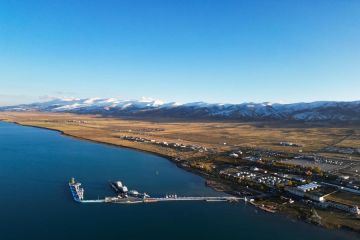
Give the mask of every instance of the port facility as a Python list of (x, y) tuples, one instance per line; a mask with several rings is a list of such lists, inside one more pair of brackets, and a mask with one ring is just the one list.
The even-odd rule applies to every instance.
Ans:
[(149, 203), (163, 202), (186, 201), (195, 201), (218, 202), (225, 202), (223, 201), (232, 202), (236, 202), (240, 200), (246, 200), (246, 198), (242, 198), (231, 196), (207, 197), (197, 197), (185, 196), (181, 197), (176, 195), (167, 195), (164, 197), (151, 197), (145, 193), (138, 193), (136, 190), (128, 191), (126, 186), (119, 181), (110, 183), (112, 187), (118, 195), (113, 197), (106, 197), (103, 199), (92, 200), (88, 200), (84, 199), (84, 190), (81, 186), (82, 183), (76, 182), (74, 178), (71, 178), (69, 185), (72, 196), (74, 200), (79, 203), (113, 203), (126, 204)]

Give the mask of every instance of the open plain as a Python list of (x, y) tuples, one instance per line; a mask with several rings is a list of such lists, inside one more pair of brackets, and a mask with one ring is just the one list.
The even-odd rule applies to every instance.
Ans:
[[(339, 124), (263, 122), (212, 122), (148, 120), (112, 118), (95, 115), (84, 115), (65, 113), (26, 112), (0, 112), (0, 120), (59, 131), (66, 135), (87, 140), (145, 151), (164, 156), (172, 160), (179, 166), (206, 176), (210, 187), (237, 195), (255, 197), (257, 201), (254, 205), (271, 212), (278, 211), (288, 215), (328, 227), (342, 227), (360, 231), (359, 218), (337, 210), (326, 211), (321, 208), (316, 211), (306, 206), (307, 202), (302, 200), (292, 205), (287, 202), (288, 194), (285, 188), (313, 181), (326, 181), (336, 184), (342, 184), (353, 188), (359, 186), (360, 153), (360, 125), (347, 123)], [(345, 202), (351, 206), (358, 204), (358, 198), (345, 198), (339, 193), (334, 199), (340, 203)]]
[[(329, 152), (321, 150), (327, 147), (354, 148), (360, 148), (360, 124), (336, 124), (306, 123), (248, 122), (242, 123), (224, 122), (164, 121), (106, 118), (95, 115), (83, 115), (63, 113), (17, 112), (0, 112), (0, 119), (25, 125), (40, 127), (61, 131), (65, 134), (80, 138), (153, 152), (176, 157), (179, 152), (153, 144), (145, 144), (139, 141), (130, 141), (120, 138), (124, 136), (129, 136), (142, 138), (159, 142), (172, 142), (198, 145), (221, 152), (229, 151), (242, 147), (256, 148), (294, 153), (315, 153), (321, 155), (353, 160), (360, 160), (360, 155)], [(292, 142), (297, 146), (281, 146), (279, 142)], [(185, 154), (180, 154), (185, 158), (190, 157)]]

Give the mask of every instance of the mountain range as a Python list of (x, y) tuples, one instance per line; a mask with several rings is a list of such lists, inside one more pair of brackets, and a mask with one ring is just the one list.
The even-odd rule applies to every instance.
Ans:
[(306, 103), (293, 103), (289, 104), (271, 103), (267, 102), (263, 103), (220, 104), (200, 102), (182, 104), (151, 99), (131, 100), (123, 100), (115, 98), (88, 98), (84, 99), (72, 98), (57, 98), (49, 101), (11, 106), (0, 107), (0, 111), (30, 111), (53, 112), (64, 112), (84, 114), (100, 114), (104, 116), (144, 118), (162, 118), (185, 119), (214, 120), (249, 121), (279, 120), (294, 121), (360, 121), (360, 101), (345, 102), (329, 101), (321, 101)]

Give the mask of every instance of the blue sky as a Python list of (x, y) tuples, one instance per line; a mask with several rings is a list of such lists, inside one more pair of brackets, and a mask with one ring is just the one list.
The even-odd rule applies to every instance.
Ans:
[(0, 105), (43, 100), (50, 96), (105, 97), (118, 97), (126, 99), (136, 99), (143, 96), (181, 102), (201, 101), (235, 103), (255, 101), (288, 102), (324, 100), (360, 100), (360, 0), (319, 0), (315, 1), (255, 0), (242, 1), (214, 0), (155, 0), (103, 1), (81, 0), (41, 1), (1, 0), (0, 5)]

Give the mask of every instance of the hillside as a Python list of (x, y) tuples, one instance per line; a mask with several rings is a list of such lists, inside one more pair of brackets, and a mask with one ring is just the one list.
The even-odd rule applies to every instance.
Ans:
[(215, 104), (200, 102), (181, 104), (173, 102), (166, 103), (159, 100), (148, 99), (136, 100), (124, 100), (112, 98), (89, 98), (85, 99), (67, 98), (58, 98), (50, 101), (12, 106), (0, 107), (0, 111), (12, 111), (25, 112), (29, 111), (52, 112), (63, 112), (85, 114), (99, 114), (103, 116), (143, 118), (171, 118), (178, 119), (211, 120), (254, 121), (274, 120), (291, 121), (360, 121), (360, 101), (346, 102), (324, 101), (305, 103), (279, 104), (280, 103), (252, 103), (230, 104)]

